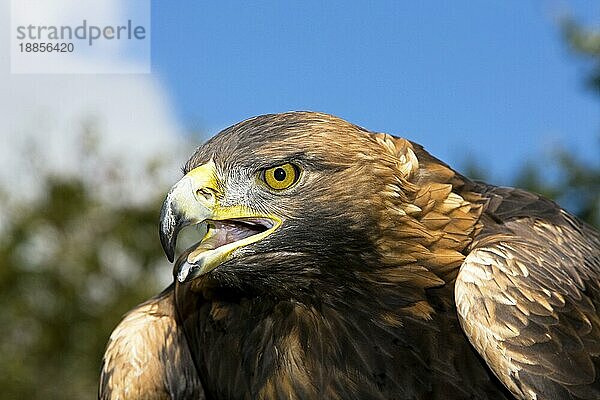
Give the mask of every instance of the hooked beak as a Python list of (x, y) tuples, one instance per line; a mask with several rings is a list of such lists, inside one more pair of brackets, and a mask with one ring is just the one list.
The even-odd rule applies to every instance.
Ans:
[(203, 239), (187, 252), (187, 258), (178, 261), (176, 272), (179, 282), (186, 282), (211, 271), (236, 255), (236, 250), (263, 239), (275, 231), (281, 224), (281, 219), (276, 216), (260, 214), (247, 207), (237, 206), (220, 207), (219, 201), (223, 193), (217, 177), (215, 164), (212, 160), (192, 170), (173, 186), (167, 195), (161, 210), (159, 229), (161, 244), (169, 261), (174, 261), (177, 236), (181, 229), (187, 226), (207, 222), (208, 230)]
[(177, 236), (181, 229), (186, 226), (199, 223), (211, 217), (216, 201), (215, 197), (216, 191), (215, 167), (212, 161), (194, 169), (187, 174), (171, 188), (162, 206), (160, 216), (160, 238), (163, 249), (169, 261), (173, 263)]

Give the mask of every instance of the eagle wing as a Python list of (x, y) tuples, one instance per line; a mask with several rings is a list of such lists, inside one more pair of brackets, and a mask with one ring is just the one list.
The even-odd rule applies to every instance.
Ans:
[(455, 284), (455, 298), (461, 326), (472, 344), (496, 375), (518, 399), (600, 399), (600, 239), (597, 231), (570, 216), (553, 203), (521, 190), (487, 187), (488, 209), (482, 218), (483, 229), (476, 237), (461, 268)]
[(193, 398), (200, 400), (204, 399), (204, 393), (184, 336), (176, 322), (174, 300), (174, 289), (172, 285), (154, 298), (138, 306), (127, 314), (111, 335), (104, 355), (99, 388), (99, 399), (106, 400), (142, 399), (153, 400)]

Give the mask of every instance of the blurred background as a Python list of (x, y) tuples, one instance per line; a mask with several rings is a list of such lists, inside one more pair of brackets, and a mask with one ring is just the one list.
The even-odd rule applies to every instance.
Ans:
[[(231, 124), (258, 114), (304, 109), (332, 113), (367, 128), (404, 136), (422, 144), (432, 153), (469, 176), (497, 184), (523, 187), (550, 197), (597, 228), (600, 224), (600, 6), (593, 1), (452, 2), (447, 4), (382, 1), (375, 4), (335, 1), (271, 2), (152, 2), (152, 73), (143, 75), (10, 75), (7, 36), (0, 39), (0, 167), (0, 399), (95, 399), (101, 357), (109, 334), (125, 312), (164, 288), (171, 279), (171, 268), (162, 253), (157, 234), (158, 213), (163, 196), (181, 174), (179, 168), (202, 141)], [(103, 0), (95, 12), (122, 15), (133, 3), (119, 0)], [(10, 26), (8, 1), (0, 5), (0, 26)], [(40, 2), (38, 12), (57, 12), (50, 1)]]

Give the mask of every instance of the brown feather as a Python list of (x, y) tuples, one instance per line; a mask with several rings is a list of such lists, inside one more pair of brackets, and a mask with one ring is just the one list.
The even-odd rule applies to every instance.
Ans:
[(176, 324), (172, 286), (158, 296), (138, 306), (127, 314), (111, 335), (104, 355), (98, 397), (102, 400), (126, 400), (130, 399), (163, 400), (191, 398), (200, 400), (205, 397), (183, 334)]
[[(256, 117), (228, 128), (199, 148), (186, 164), (185, 173), (213, 159), (222, 181), (221, 205), (241, 205), (277, 215), (283, 221), (282, 228), (205, 275), (180, 285), (130, 314), (111, 336), (103, 370), (101, 390), (108, 394), (129, 389), (163, 396), (173, 384), (160, 385), (175, 358), (174, 370), (194, 391), (201, 386), (208, 399), (293, 399), (316, 398), (343, 399), (600, 399), (600, 262), (598, 233), (567, 214), (552, 202), (523, 191), (474, 183), (408, 140), (366, 130), (324, 113), (297, 112)], [(299, 181), (290, 191), (273, 194), (259, 188), (255, 172), (285, 162), (297, 163), (304, 170)], [(148, 363), (139, 382), (128, 378), (135, 368), (132, 350), (143, 345)]]
[[(504, 223), (500, 225), (490, 222), (485, 226), (480, 243), (476, 243), (461, 269), (456, 286), (457, 305), (462, 325), (473, 344), (497, 375), (518, 398), (528, 399), (543, 398), (600, 399), (600, 317), (598, 310), (600, 303), (600, 239), (597, 233), (556, 208), (555, 222), (520, 216), (523, 203), (516, 203), (515, 216), (510, 218), (509, 208), (503, 210)], [(493, 202), (491, 212), (502, 207), (502, 203)]]

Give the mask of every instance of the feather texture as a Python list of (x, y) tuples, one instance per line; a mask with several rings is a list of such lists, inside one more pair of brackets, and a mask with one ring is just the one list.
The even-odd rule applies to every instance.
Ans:
[(103, 360), (99, 392), (99, 400), (121, 400), (134, 399), (157, 400), (182, 399), (204, 399), (204, 394), (190, 355), (183, 333), (177, 326), (173, 298), (173, 285), (158, 296), (138, 306), (127, 314), (111, 335)]
[[(471, 182), (413, 142), (382, 133), (373, 133), (326, 114), (299, 112), (256, 117), (228, 128), (197, 149), (184, 168), (184, 174), (210, 161), (216, 166), (220, 207), (243, 207), (278, 216), (282, 226), (264, 238), (240, 249), (235, 255), (205, 275), (174, 286), (131, 312), (112, 334), (106, 352), (101, 379), (101, 398), (310, 399), (600, 399), (600, 240), (597, 232), (573, 218), (552, 202), (525, 191)], [(260, 170), (291, 162), (301, 171), (297, 184), (275, 194), (259, 184)], [(180, 256), (174, 270), (182, 266), (193, 247)]]
[(507, 198), (506, 202), (493, 198), (490, 213), (503, 219), (501, 224), (487, 220), (485, 227), (472, 246), (457, 279), (455, 296), (461, 323), (471, 342), (499, 378), (520, 399), (599, 399), (600, 393), (600, 239), (597, 233), (548, 202), (521, 191), (490, 188), (489, 194)]

